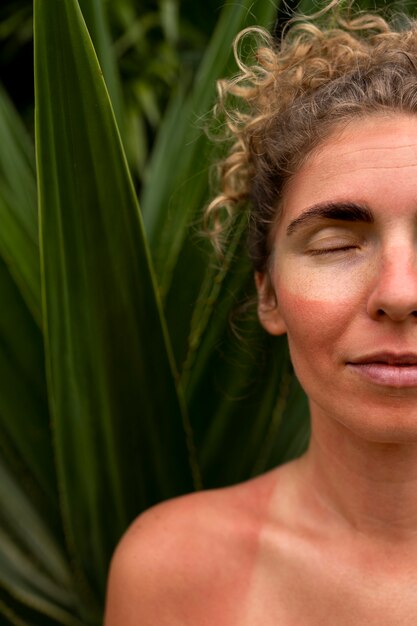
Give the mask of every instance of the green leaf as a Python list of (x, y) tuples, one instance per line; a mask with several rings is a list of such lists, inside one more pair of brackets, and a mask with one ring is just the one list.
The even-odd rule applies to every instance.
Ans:
[(86, 626), (86, 623), (78, 619), (65, 611), (53, 607), (51, 612), (40, 599), (34, 597), (34, 607), (25, 594), (22, 601), (22, 595), (18, 592), (17, 597), (0, 586), (0, 606), (1, 624), (5, 626)]
[[(43, 344), (41, 331), (39, 255), (36, 204), (36, 183), (34, 167), (34, 150), (6, 93), (0, 88), (0, 217), (2, 224), (0, 235), (0, 252), (6, 262), (0, 257), (0, 375), (2, 383), (0, 402), (0, 585), (13, 594), (21, 595), (36, 605), (39, 597), (49, 589), (54, 599), (42, 599), (39, 603), (53, 613), (56, 609), (56, 602), (61, 602), (70, 578), (57, 539), (61, 539), (59, 531), (56, 479), (47, 401)], [(19, 483), (12, 478), (11, 471)]]
[[(242, 28), (251, 24), (271, 25), (276, 11), (274, 4), (260, 0), (253, 2), (246, 1), (239, 3), (228, 3), (222, 9), (218, 23), (190, 93), (186, 89), (184, 84), (180, 84), (172, 100), (158, 135), (141, 201), (146, 229), (155, 263), (169, 329), (172, 337), (175, 357), (180, 371), (187, 356), (191, 320), (195, 317), (194, 304), (204, 298), (204, 291), (211, 291), (212, 280), (217, 280), (216, 260), (209, 259), (210, 249), (199, 234), (203, 209), (209, 200), (209, 167), (219, 155), (204, 130), (205, 121), (214, 103), (216, 80), (233, 72), (232, 41)], [(210, 307), (215, 310), (215, 300)]]
[(113, 109), (119, 126), (123, 131), (124, 125), (124, 117), (122, 93), (122, 89), (115, 56), (112, 46), (106, 14), (103, 0), (80, 0), (80, 6), (102, 69), (107, 88), (108, 89)]
[[(216, 29), (190, 95), (180, 88), (173, 99), (161, 130), (142, 200), (147, 231), (151, 241), (165, 305), (165, 310), (197, 444), (205, 485), (216, 486), (242, 480), (282, 461), (282, 450), (277, 443), (283, 436), (288, 446), (285, 428), (288, 403), (302, 392), (293, 387), (293, 375), (288, 369), (288, 352), (285, 340), (272, 340), (260, 328), (252, 305), (252, 316), (236, 314), (238, 308), (247, 309), (254, 293), (252, 271), (246, 257), (245, 240), (246, 217), (236, 225), (226, 257), (220, 261), (215, 257), (198, 231), (203, 210), (209, 198), (209, 164), (220, 156), (203, 131), (204, 121), (213, 102), (216, 79), (233, 73), (232, 40), (243, 27), (256, 24), (268, 27), (273, 23), (277, 8), (273, 3), (259, 1), (252, 3), (230, 3), (224, 6)], [(293, 423), (304, 433), (307, 426), (307, 410)], [(230, 315), (237, 317), (240, 327), (240, 337), (234, 336), (230, 326)], [(293, 452), (300, 451), (300, 445)]]
[(36, 181), (34, 159), (34, 150), (18, 116), (4, 89), (0, 85), (0, 254), (6, 262), (12, 275), (37, 323), (41, 327), (40, 284), (38, 230), (36, 202)]
[(44, 309), (49, 389), (66, 532), (85, 603), (84, 615), (93, 621), (99, 618), (93, 595), (103, 595), (110, 556), (117, 541), (129, 522), (143, 509), (155, 502), (193, 488), (184, 434), (185, 415), (175, 384), (171, 352), (155, 288), (152, 269), (143, 235), (140, 214), (102, 74), (76, 0), (35, 0), (35, 48), (36, 126)]
[(44, 521), (34, 507), (30, 497), (23, 490), (0, 460), (0, 588), (17, 600), (43, 614), (61, 619), (63, 624), (75, 624), (70, 612), (76, 602), (72, 590), (72, 578), (66, 562), (66, 555), (49, 530), (47, 517)]
[(251, 24), (270, 25), (276, 13), (275, 4), (261, 0), (244, 0), (240, 2), (230, 2), (223, 6), (217, 26), (193, 84), (192, 94), (185, 99), (181, 89), (175, 97), (159, 134), (142, 197), (145, 226), (163, 293), (168, 292), (175, 265), (191, 221), (202, 208), (208, 197), (208, 172), (209, 156), (208, 149), (211, 143), (204, 134), (201, 121), (209, 112), (214, 101), (216, 80), (230, 73), (232, 60), (232, 44), (235, 37), (242, 28)]
[[(40, 331), (29, 312), (4, 262), (0, 258), (0, 295), (2, 303), (0, 310), (0, 376), (2, 383), (0, 398), (0, 448), (3, 458), (8, 455), (8, 460), (28, 486), (41, 509), (49, 513), (51, 521), (56, 518), (57, 510), (53, 511), (57, 493), (56, 479), (47, 400), (43, 343)], [(11, 456), (11, 445), (15, 450), (13, 462)]]
[(173, 45), (177, 44), (178, 38), (179, 21), (178, 19), (179, 5), (178, 0), (159, 0), (161, 19), (161, 21), (167, 40)]

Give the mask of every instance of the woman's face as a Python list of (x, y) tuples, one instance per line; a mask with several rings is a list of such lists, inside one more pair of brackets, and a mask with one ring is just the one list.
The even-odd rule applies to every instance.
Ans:
[(293, 177), (285, 192), (282, 217), (276, 230), (270, 275), (274, 296), (269, 290), (265, 276), (257, 275), (260, 319), (267, 330), (274, 334), (287, 333), (295, 371), (310, 400), (312, 416), (335, 419), (353, 431), (371, 440), (391, 442), (417, 441), (417, 118), (400, 114), (389, 117), (373, 116), (352, 122), (347, 128), (331, 137), (313, 154)]

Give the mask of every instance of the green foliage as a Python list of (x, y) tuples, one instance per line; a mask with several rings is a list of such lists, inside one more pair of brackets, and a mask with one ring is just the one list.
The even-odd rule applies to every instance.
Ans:
[[(291, 373), (285, 340), (270, 340), (243, 306), (252, 294), (251, 270), (245, 255), (243, 224), (236, 228), (225, 259), (217, 261), (195, 225), (209, 196), (208, 167), (215, 154), (200, 125), (212, 105), (216, 78), (232, 70), (231, 43), (238, 30), (250, 24), (274, 25), (276, 6), (268, 0), (242, 0), (225, 4), (210, 2), (204, 21), (192, 3), (184, 3), (185, 18), (174, 0), (145, 4), (139, 16), (133, 13), (134, 2), (124, 0), (107, 6), (107, 14), (100, 0), (35, 0), (36, 169), (34, 147), (5, 90), (0, 90), (0, 362), (2, 393), (0, 397), (0, 614), (4, 624), (100, 625), (109, 559), (118, 539), (135, 516), (157, 501), (202, 487), (214, 487), (242, 480), (299, 454), (308, 441), (306, 401)], [(158, 129), (150, 158), (132, 149), (132, 136), (139, 132), (133, 118), (146, 119), (142, 129), (148, 142), (149, 129)], [(111, 15), (113, 33), (119, 29), (113, 48), (106, 14)], [(131, 74), (129, 90), (119, 79), (118, 71)], [(142, 214), (138, 207), (134, 183), (141, 188)], [(191, 41), (197, 52), (190, 58)]]

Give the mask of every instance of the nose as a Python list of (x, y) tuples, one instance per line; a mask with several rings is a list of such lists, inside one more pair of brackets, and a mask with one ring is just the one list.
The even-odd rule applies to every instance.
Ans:
[(417, 258), (415, 250), (405, 245), (396, 247), (384, 255), (378, 267), (376, 280), (368, 301), (368, 314), (375, 320), (386, 318), (396, 322), (402, 322), (409, 318), (417, 320)]

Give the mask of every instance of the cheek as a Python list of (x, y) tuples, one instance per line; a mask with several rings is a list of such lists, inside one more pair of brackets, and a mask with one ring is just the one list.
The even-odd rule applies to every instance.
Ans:
[(321, 291), (321, 296), (319, 300), (313, 290), (306, 288), (301, 292), (297, 293), (281, 286), (279, 290), (279, 308), (287, 329), (288, 340), (294, 366), (297, 371), (307, 363), (314, 367), (331, 352), (334, 347), (342, 340), (355, 314), (354, 310), (352, 294), (346, 297), (346, 289)]
[(360, 262), (311, 268), (301, 263), (287, 263), (278, 268), (275, 290), (280, 313), (285, 322), (290, 341), (298, 339), (308, 341), (314, 340), (324, 343), (339, 333), (341, 328), (349, 326), (354, 318), (366, 311), (367, 294), (373, 282), (374, 264), (370, 258)]
[(283, 291), (285, 297), (301, 298), (301, 301), (311, 302), (313, 306), (327, 305), (331, 308), (338, 305), (343, 306), (362, 298), (367, 285), (373, 280), (374, 268), (375, 263), (370, 259), (361, 259), (356, 262), (342, 264), (311, 267), (300, 262), (292, 263), (284, 263), (278, 267), (276, 288), (277, 293)]
[(346, 351), (362, 332), (366, 320), (367, 294), (371, 290), (374, 279), (374, 265), (372, 257), (362, 258), (354, 262), (331, 264), (313, 267), (302, 258), (293, 261), (286, 259), (278, 269), (275, 286), (279, 312), (285, 325), (293, 364), (301, 383), (309, 378), (317, 382), (318, 377), (328, 375), (330, 369), (343, 361)]

